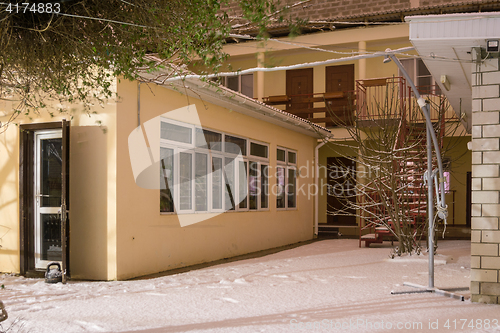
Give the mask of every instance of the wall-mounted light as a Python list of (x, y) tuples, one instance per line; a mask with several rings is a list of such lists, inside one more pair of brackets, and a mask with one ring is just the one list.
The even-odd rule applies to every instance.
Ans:
[(499, 40), (487, 40), (487, 45), (486, 50), (487, 52), (498, 53), (500, 50), (500, 44)]
[(451, 84), (447, 76), (448, 75), (441, 75), (440, 80), (440, 81), (443, 85), (446, 90), (449, 91), (450, 89)]

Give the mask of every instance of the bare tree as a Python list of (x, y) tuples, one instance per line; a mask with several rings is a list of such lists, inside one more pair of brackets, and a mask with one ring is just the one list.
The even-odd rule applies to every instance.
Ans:
[[(351, 138), (329, 145), (337, 154), (357, 163), (356, 171), (344, 165), (328, 166), (329, 175), (338, 183), (334, 186), (348, 186), (347, 182), (356, 184), (355, 191), (337, 191), (337, 200), (341, 202), (340, 209), (328, 206), (328, 214), (339, 215), (354, 215), (358, 217), (362, 232), (369, 233), (361, 237), (368, 247), (369, 243), (380, 242), (385, 235), (393, 236), (397, 241), (397, 246), (394, 250), (394, 254), (399, 255), (406, 253), (421, 253), (420, 239), (426, 233), (427, 191), (424, 180), (424, 174), (427, 168), (426, 129), (424, 118), (404, 79), (399, 77), (386, 79), (366, 80), (357, 83), (356, 98), (352, 100), (351, 107), (330, 112), (330, 116), (337, 125), (347, 129)], [(434, 128), (441, 143), (443, 156), (454, 147), (452, 143), (445, 148), (443, 138), (447, 136), (456, 136), (464, 133), (464, 129), (445, 97), (440, 94), (437, 87), (426, 87), (428, 91), (422, 91), (427, 97), (431, 112)]]
[[(262, 38), (270, 24), (290, 24), (290, 31), (298, 31), (294, 22), (300, 21), (290, 17), (287, 10), (308, 1), (300, 1), (287, 5), (277, 0), (244, 0), (240, 1), (220, 0), (137, 0), (133, 1), (117, 0), (104, 1), (88, 0), (74, 0), (44, 1), (37, 3), (16, 0), (0, 3), (0, 104), (6, 101), (13, 104), (13, 112), (0, 125), (0, 132), (20, 114), (30, 116), (42, 110), (54, 113), (68, 111), (67, 105), (79, 105), (89, 112), (96, 105), (103, 105), (107, 99), (116, 97), (113, 85), (117, 77), (127, 79), (149, 80), (141, 76), (141, 72), (150, 72), (167, 67), (173, 75), (179, 75), (179, 65), (197, 63), (201, 74), (217, 72), (227, 57), (223, 50), (224, 45), (236, 32)], [(53, 109), (48, 108), (49, 104), (57, 105)]]

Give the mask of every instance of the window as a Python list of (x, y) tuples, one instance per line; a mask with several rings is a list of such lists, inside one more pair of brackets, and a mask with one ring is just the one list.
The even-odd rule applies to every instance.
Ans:
[(173, 188), (173, 175), (174, 171), (173, 166), (173, 154), (174, 150), (167, 148), (160, 148), (161, 166), (161, 171), (162, 169), (160, 184), (160, 212), (174, 212)]
[(223, 209), (223, 180), (222, 161), (223, 161), (222, 157), (213, 157), (212, 160), (212, 210), (214, 211)]
[(192, 153), (181, 152), (179, 155), (179, 192), (180, 198), (179, 202), (181, 211), (188, 211), (192, 209), (192, 185), (191, 187), (192, 179)]
[(247, 144), (246, 140), (241, 138), (228, 135), (225, 135), (225, 143), (230, 143), (225, 145), (225, 151), (226, 153), (237, 154), (241, 153), (244, 157), (246, 154), (246, 144)]
[[(410, 77), (411, 78), (421, 94), (431, 94), (440, 95), (441, 91), (437, 83), (434, 79), (422, 60), (419, 58), (413, 58), (409, 59), (402, 59), (400, 60), (403, 66)], [(399, 76), (404, 76), (400, 71)]]
[(260, 144), (253, 142), (251, 142), (250, 145), (250, 155), (258, 157), (267, 158), (268, 158), (268, 148), (266, 145)]
[(239, 92), (253, 99), (253, 74), (245, 74), (243, 75), (231, 76), (222, 78), (222, 84), (226, 87), (234, 91)]
[(192, 140), (191, 136), (192, 132), (192, 128), (181, 126), (175, 124), (162, 122), (161, 125), (161, 138), (164, 139), (184, 143), (191, 144)]
[(202, 128), (172, 120), (163, 119), (161, 125), (160, 160), (160, 213), (183, 213), (243, 211), (269, 209), (269, 167), (268, 156), (269, 148), (268, 144), (207, 129)]
[(212, 131), (204, 129), (196, 128), (196, 136), (195, 140), (196, 144), (196, 147), (209, 149), (211, 150), (222, 151), (222, 134)]
[(297, 206), (297, 172), (296, 168), (297, 158), (297, 152), (286, 148), (277, 148), (277, 163), (276, 176), (277, 182), (276, 187), (277, 200), (276, 204), (278, 209), (295, 209)]

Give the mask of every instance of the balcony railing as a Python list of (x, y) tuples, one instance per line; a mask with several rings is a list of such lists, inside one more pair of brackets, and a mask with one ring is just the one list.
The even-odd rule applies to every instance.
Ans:
[[(351, 126), (357, 121), (364, 121), (382, 119), (398, 119), (403, 117), (409, 122), (425, 122), (424, 117), (420, 111), (416, 100), (411, 89), (403, 77), (388, 77), (374, 79), (356, 80), (356, 91), (347, 91), (307, 94), (301, 95), (283, 95), (264, 97), (263, 101), (267, 104), (279, 107), (293, 114), (313, 122), (327, 127), (344, 126)], [(431, 118), (432, 122), (451, 120), (459, 120), (445, 96), (441, 92), (438, 86), (417, 87), (420, 93), (430, 104)]]
[(328, 127), (343, 125), (351, 125), (353, 120), (353, 110), (355, 110), (355, 95), (354, 91), (334, 92), (295, 95), (284, 95), (264, 97), (264, 102), (269, 105), (280, 106), (288, 112), (315, 123), (322, 124)]
[[(425, 118), (421, 112), (416, 99), (411, 88), (403, 77), (391, 77), (384, 78), (360, 80), (356, 81), (357, 109), (357, 120), (396, 119), (403, 117), (409, 122), (425, 122)], [(450, 104), (437, 85), (419, 86), (417, 88), (422, 97), (429, 102), (430, 116), (432, 122), (452, 120), (457, 120), (457, 116)]]

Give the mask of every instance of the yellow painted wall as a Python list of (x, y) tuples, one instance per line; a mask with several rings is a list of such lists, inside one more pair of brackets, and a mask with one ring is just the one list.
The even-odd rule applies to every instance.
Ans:
[[(104, 280), (111, 280), (116, 278), (116, 260), (115, 256), (116, 240), (116, 109), (116, 103), (110, 103), (94, 117), (83, 116), (73, 119), (71, 131), (70, 158), (70, 226), (71, 230), (70, 261), (72, 278), (77, 279)], [(95, 122), (98, 118), (102, 122), (102, 126), (96, 126)]]
[[(18, 273), (20, 269), (19, 244), (19, 205), (18, 201), (19, 195), (19, 175), (18, 164), (19, 166), (18, 134), (19, 128), (16, 126), (10, 126), (4, 133), (0, 134), (0, 247), (0, 271)], [(0, 121), (4, 122), (8, 119), (3, 116)]]
[[(449, 213), (448, 224), (462, 225), (466, 225), (466, 176), (467, 172), (471, 172), (471, 166), (472, 152), (467, 149), (467, 142), (471, 141), (471, 136), (463, 136), (459, 137), (446, 138), (444, 142), (444, 146), (446, 150), (445, 157), (449, 157), (451, 161), (451, 169), (450, 190), (455, 191), (455, 199), (453, 202), (453, 196), (450, 192), (446, 197)], [(454, 211), (454, 222), (453, 219), (453, 209)]]
[[(114, 201), (115, 189), (115, 148), (116, 126), (115, 114), (116, 108), (115, 101), (111, 101), (102, 108), (97, 106), (94, 110), (98, 114), (90, 114), (79, 111), (77, 106), (73, 107), (66, 113), (51, 117), (46, 110), (28, 117), (20, 117), (14, 122), (19, 124), (49, 122), (55, 122), (71, 118), (70, 143), (70, 208), (69, 217), (71, 234), (70, 247), (70, 264), (73, 278), (92, 279), (103, 279), (114, 278), (114, 272), (108, 268), (114, 266), (113, 251), (109, 251), (108, 246), (114, 246), (115, 231), (113, 225), (115, 218)], [(0, 272), (20, 273), (19, 214), (19, 127), (12, 124), (0, 136)], [(1, 117), (0, 121), (6, 122), (12, 111), (12, 103), (2, 103), (0, 107), (0, 112), (5, 112), (8, 116)], [(101, 121), (101, 126), (97, 126), (97, 121)], [(47, 110), (53, 110), (50, 104)]]
[[(307, 192), (298, 194), (298, 209), (289, 211), (276, 211), (275, 206), (276, 198), (271, 192), (270, 199), (270, 210), (265, 212), (228, 212), (211, 219), (185, 227), (180, 227), (177, 215), (161, 215), (159, 210), (160, 204), (159, 190), (150, 190), (141, 188), (135, 184), (128, 152), (128, 136), (137, 126), (137, 82), (122, 82), (118, 89), (119, 95), (125, 97), (118, 107), (117, 160), (117, 178), (120, 180), (117, 185), (117, 279), (124, 279), (238, 255), (279, 246), (313, 238), (313, 199), (307, 197)], [(274, 171), (277, 145), (298, 150), (298, 167), (312, 162), (316, 142), (314, 138), (264, 122), (260, 120), (192, 98), (162, 87), (151, 85), (147, 88), (141, 85), (141, 124), (166, 112), (195, 103), (203, 127), (209, 128), (270, 143), (270, 166)], [(304, 170), (298, 180), (299, 188), (313, 183), (312, 172), (308, 173)], [(275, 178), (270, 178), (270, 185), (275, 184)]]
[[(291, 38), (280, 38), (269, 40), (264, 44), (260, 42), (248, 42), (228, 44), (224, 49), (230, 56), (225, 69), (232, 68), (236, 70), (256, 67), (256, 52), (263, 52), (265, 67), (287, 66), (352, 56), (358, 54), (360, 41), (366, 41), (366, 52), (383, 51), (387, 48), (394, 49), (411, 46), (408, 37), (408, 26), (404, 24), (395, 26), (376, 26), (347, 29), (336, 31), (310, 34)], [(341, 63), (333, 64), (327, 66), (355, 64), (355, 79), (385, 77), (399, 74), (395, 63), (382, 64), (383, 57), (364, 60), (366, 64), (366, 73), (360, 73), (359, 61), (349, 60)], [(286, 91), (286, 71), (264, 72), (264, 96), (284, 95)], [(314, 71), (314, 78), (313, 89), (315, 93), (325, 92), (325, 65), (311, 67)], [(254, 85), (254, 96), (257, 89)], [(415, 52), (408, 52), (408, 54), (415, 54)], [(317, 48), (317, 51), (310, 48)]]

